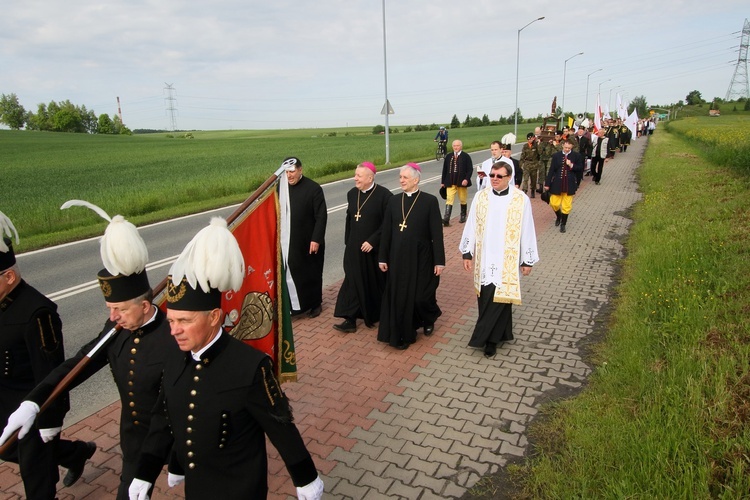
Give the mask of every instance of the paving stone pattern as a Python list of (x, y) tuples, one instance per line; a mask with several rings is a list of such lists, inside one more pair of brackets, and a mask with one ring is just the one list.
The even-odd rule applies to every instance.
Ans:
[[(303, 317), (294, 321), (299, 381), (283, 386), (293, 404), (296, 420), (325, 483), (325, 499), (365, 499), (388, 498), (420, 499), (459, 498), (486, 474), (497, 472), (510, 459), (523, 456), (527, 450), (527, 429), (539, 407), (557, 388), (579, 389), (592, 369), (582, 360), (580, 341), (593, 332), (596, 317), (608, 299), (616, 261), (623, 256), (622, 238), (629, 229), (628, 209), (640, 199), (635, 174), (647, 141), (639, 138), (625, 153), (606, 163), (600, 186), (587, 177), (575, 199), (565, 235), (553, 226), (554, 214), (537, 196), (532, 202), (541, 258), (530, 276), (522, 279), (523, 305), (514, 307), (514, 340), (500, 346), (494, 359), (485, 359), (482, 350), (467, 347), (478, 313), (471, 275), (463, 270), (457, 247), (463, 227), (454, 216), (444, 235), (448, 260), (437, 295), (443, 313), (431, 338), (419, 334), (417, 343), (402, 352), (376, 341), (376, 331), (361, 326), (356, 334), (342, 334), (332, 329), (332, 315), (339, 283), (324, 290), (323, 315), (313, 319)], [(97, 441), (98, 449), (76, 485), (58, 490), (59, 499), (115, 499), (121, 462), (118, 434), (119, 403), (115, 403), (64, 430), (64, 436)], [(294, 487), (275, 449), (268, 443), (270, 499), (296, 498)], [(0, 500), (23, 498), (23, 488), (15, 464), (0, 464)], [(183, 486), (168, 490), (164, 471), (156, 484), (153, 499), (183, 498)]]

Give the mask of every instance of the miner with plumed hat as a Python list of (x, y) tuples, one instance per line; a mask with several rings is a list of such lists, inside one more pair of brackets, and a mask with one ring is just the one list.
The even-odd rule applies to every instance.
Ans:
[(275, 376), (272, 361), (267, 355), (236, 339), (222, 329), (224, 314), (221, 308), (222, 294), (240, 290), (246, 269), (238, 243), (222, 218), (213, 218), (209, 226), (200, 231), (187, 246), (170, 269), (166, 293), (167, 315), (173, 338), (181, 352), (166, 359), (162, 384), (162, 397), (140, 460), (137, 477), (130, 486), (130, 499), (144, 500), (162, 468), (161, 458), (166, 451), (173, 450), (169, 466), (169, 484), (178, 484), (184, 480), (186, 500), (220, 497), (230, 499), (263, 499), (268, 495), (266, 435), (276, 448), (286, 465), (300, 498), (319, 499), (323, 492), (323, 484), (294, 422), (291, 407)]
[(58, 464), (68, 469), (70, 474), (83, 469), (86, 461), (95, 451), (94, 443), (64, 440), (59, 437), (65, 413), (69, 410), (68, 396), (58, 398), (35, 422), (33, 417), (39, 412), (39, 405), (24, 400), (27, 393), (64, 360), (62, 325), (56, 305), (24, 280), (14, 252), (11, 236), (19, 243), (18, 234), (11, 220), (0, 211), (0, 364), (0, 425), (10, 428), (0, 436), (0, 443), (4, 443), (20, 427), (19, 438), (0, 456), (2, 460), (18, 464), (27, 499), (50, 500), (56, 497), (56, 484), (59, 479)]
[(344, 237), (345, 246), (343, 264), (345, 276), (338, 294), (334, 313), (335, 317), (343, 318), (343, 322), (333, 325), (334, 329), (346, 333), (355, 333), (357, 328), (356, 324), (357, 318), (362, 318), (366, 327), (372, 327), (380, 320), (380, 309), (386, 275), (379, 270), (378, 253), (381, 237), (381, 229), (384, 213), (392, 194), (390, 190), (375, 182), (376, 166), (370, 162), (362, 162), (355, 168), (354, 185), (347, 194), (347, 206)]
[[(148, 250), (136, 227), (119, 214), (111, 218), (101, 207), (80, 200), (71, 200), (62, 205), (62, 209), (77, 206), (89, 208), (109, 222), (100, 243), (100, 255), (104, 266), (96, 276), (109, 314), (100, 333), (82, 347), (78, 353), (51, 372), (26, 398), (33, 403), (42, 404), (60, 382), (87, 356), (91, 359), (72, 381), (68, 389), (74, 388), (109, 364), (121, 401), (120, 426), (120, 445), (123, 463), (117, 498), (123, 500), (128, 499), (128, 488), (134, 476), (138, 457), (149, 427), (152, 409), (158, 397), (165, 355), (170, 351), (179, 352), (170, 336), (165, 314), (153, 304), (153, 293), (147, 276)], [(84, 471), (82, 467), (67, 475), (63, 482), (68, 485), (76, 481)], [(101, 341), (105, 344), (92, 353)], [(163, 464), (166, 460), (166, 454), (161, 459)]]

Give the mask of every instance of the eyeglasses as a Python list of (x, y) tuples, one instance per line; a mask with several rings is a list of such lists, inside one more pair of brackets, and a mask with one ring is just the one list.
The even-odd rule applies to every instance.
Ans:
[(492, 173), (488, 175), (490, 176), (488, 177), (493, 178), (498, 178), (500, 179), (511, 176), (510, 175), (510, 174), (505, 175), (497, 174), (492, 174)]

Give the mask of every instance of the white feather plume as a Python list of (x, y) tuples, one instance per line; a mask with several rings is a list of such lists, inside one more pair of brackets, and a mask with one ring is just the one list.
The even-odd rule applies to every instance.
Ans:
[(11, 220), (4, 214), (0, 211), (0, 252), (5, 253), (9, 251), (9, 247), (5, 243), (2, 236), (4, 232), (7, 237), (12, 239), (12, 236), (15, 235), (16, 244), (20, 243), (17, 231)]
[(245, 265), (241, 250), (233, 234), (228, 230), (226, 220), (219, 217), (214, 217), (208, 226), (199, 231), (186, 247), (170, 268), (173, 284), (178, 285), (184, 276), (192, 288), (197, 289), (198, 284), (206, 294), (214, 287), (223, 292), (229, 290), (240, 290), (243, 281)]
[(516, 135), (512, 133), (507, 133), (502, 137), (500, 142), (504, 145), (508, 144), (512, 145), (516, 143)]
[(108, 214), (101, 208), (89, 202), (82, 200), (77, 200), (68, 200), (61, 206), (61, 210), (69, 208), (73, 206), (80, 206), (85, 207), (90, 209), (96, 213), (101, 217), (109, 222), (112, 220)]
[(100, 252), (103, 264), (107, 271), (114, 275), (129, 275), (142, 272), (148, 263), (148, 251), (145, 243), (134, 225), (120, 215), (116, 215), (111, 221), (100, 241)]
[(69, 200), (62, 205), (60, 209), (66, 209), (73, 206), (81, 206), (90, 209), (109, 222), (104, 234), (100, 241), (100, 253), (103, 264), (107, 271), (113, 275), (123, 275), (127, 276), (144, 271), (148, 261), (148, 251), (145, 243), (134, 225), (120, 215), (111, 218), (103, 209), (89, 202), (81, 200)]

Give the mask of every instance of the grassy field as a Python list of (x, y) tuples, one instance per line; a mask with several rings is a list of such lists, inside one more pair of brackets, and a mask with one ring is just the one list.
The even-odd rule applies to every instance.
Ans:
[[(709, 151), (697, 137), (723, 137), (729, 129), (748, 130), (748, 121), (725, 124), (720, 119), (708, 118), (671, 124), (676, 133), (657, 133), (652, 137), (639, 174), (644, 197), (632, 213), (635, 222), (627, 243), (628, 257), (624, 260), (604, 343), (597, 345), (589, 361), (596, 366), (587, 388), (577, 397), (545, 407), (544, 417), (531, 428), (532, 454), (524, 464), (512, 466), (509, 472), (518, 485), (521, 498), (747, 498), (750, 494), (750, 319), (748, 301), (750, 283), (750, 175), (740, 167), (719, 166), (707, 160), (718, 152)], [(719, 139), (714, 148), (726, 146)]]
[[(21, 236), (20, 251), (102, 233), (104, 222), (87, 210), (59, 210), (60, 205), (68, 199), (83, 199), (99, 205), (111, 215), (121, 214), (138, 225), (242, 201), (259, 185), (273, 173), (286, 156), (298, 156), (304, 164), (306, 175), (321, 181), (349, 176), (355, 165), (362, 161), (372, 161), (381, 167), (385, 161), (385, 141), (383, 135), (372, 135), (368, 128), (299, 130), (192, 132), (193, 139), (184, 138), (184, 133), (123, 136), (109, 136), (0, 130), (0, 180), (13, 191), (5, 191), (0, 209), (13, 220)], [(390, 159), (393, 167), (434, 157), (434, 131), (390, 134)], [(484, 149), (512, 129), (512, 125), (452, 130), (450, 138), (464, 140), (466, 150)], [(524, 134), (535, 125), (523, 124), (519, 130)]]

